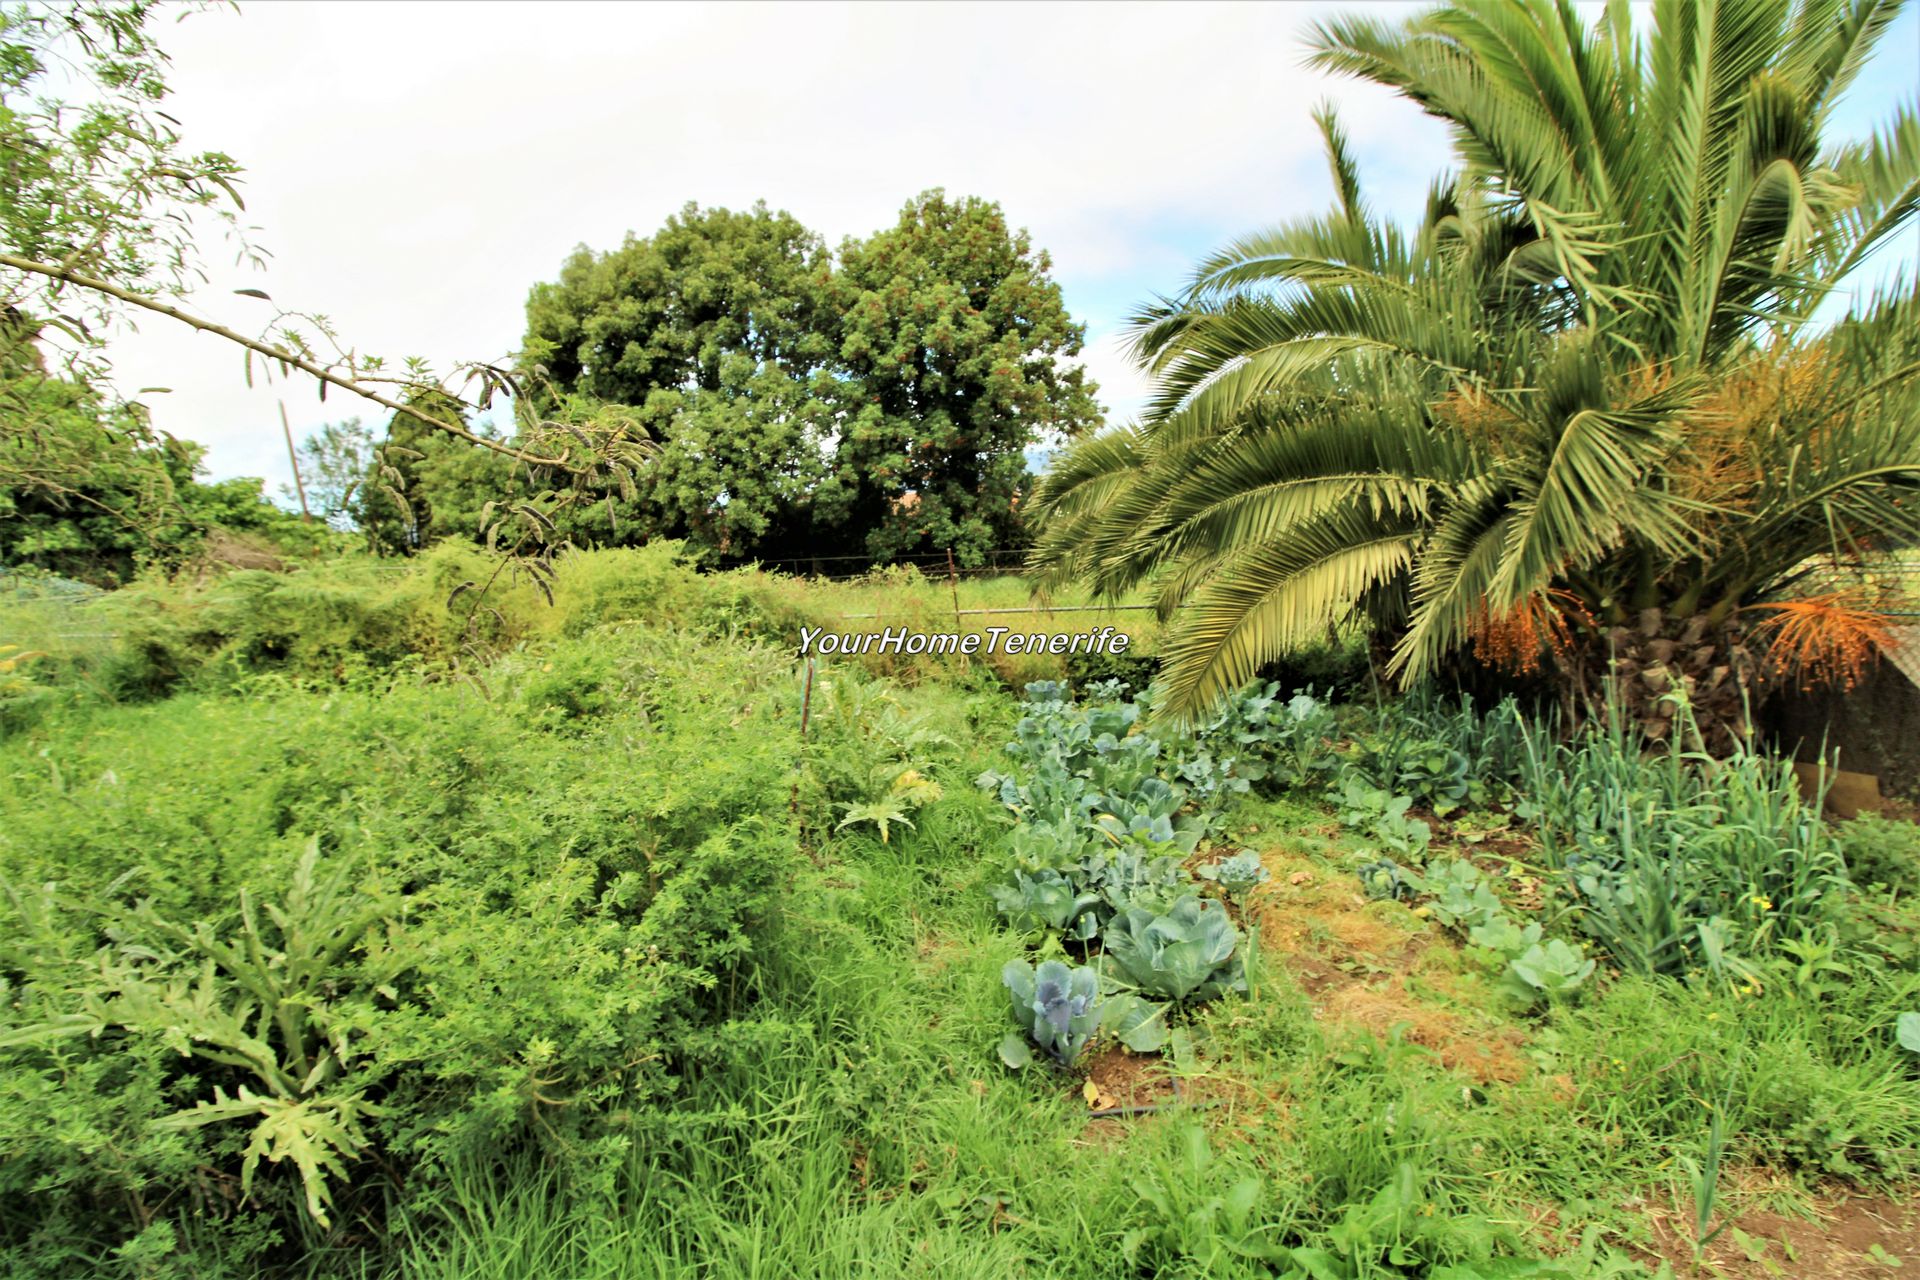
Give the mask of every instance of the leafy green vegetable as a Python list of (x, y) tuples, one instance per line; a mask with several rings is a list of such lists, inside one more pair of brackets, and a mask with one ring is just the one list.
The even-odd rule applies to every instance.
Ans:
[(1106, 926), (1105, 956), (1117, 975), (1136, 988), (1176, 1001), (1209, 998), (1229, 990), (1245, 990), (1243, 959), (1236, 954), (1237, 935), (1222, 905), (1188, 894), (1162, 915), (1137, 907), (1117, 914)]
[(1014, 872), (1012, 884), (1000, 883), (989, 887), (997, 909), (1017, 931), (1027, 935), (1049, 933), (1088, 939), (1098, 932), (1098, 920), (1089, 910), (1102, 902), (1099, 895), (1079, 890), (1073, 882), (1058, 871), (1044, 870), (1030, 874), (1020, 871)]
[(1064, 1066), (1071, 1066), (1101, 1023), (1103, 1011), (1099, 975), (1092, 967), (1071, 968), (1060, 961), (1045, 961), (1036, 968), (1024, 960), (1012, 960), (1002, 970), (1002, 979), (1009, 993), (1014, 1021), (1024, 1036), (1011, 1032), (1000, 1044), (999, 1053), (1006, 1065), (1017, 1070), (1031, 1061), (1030, 1042)]
[(1543, 944), (1535, 942), (1521, 955), (1510, 962), (1508, 972), (1508, 989), (1530, 1000), (1543, 996), (1552, 999), (1566, 996), (1583, 984), (1597, 966), (1594, 960), (1585, 958), (1565, 941), (1555, 938)]
[(1896, 1021), (1896, 1041), (1902, 1048), (1920, 1055), (1920, 1012), (1908, 1011), (1900, 1013)]
[(1502, 914), (1469, 930), (1470, 939), (1474, 945), (1493, 951), (1510, 960), (1522, 955), (1541, 941), (1543, 930), (1539, 922), (1530, 922), (1523, 927), (1506, 915)]
[(1501, 913), (1502, 907), (1477, 868), (1462, 860), (1448, 860), (1432, 865), (1423, 878), (1425, 890), (1433, 896), (1428, 905), (1434, 918), (1447, 927), (1456, 927), (1469, 931), (1490, 922)]
[(1408, 795), (1397, 795), (1383, 788), (1369, 786), (1361, 777), (1349, 775), (1344, 780), (1337, 797), (1342, 824), (1361, 830), (1391, 852), (1417, 858), (1429, 845), (1432, 835), (1431, 827), (1422, 820), (1408, 816), (1413, 800)]
[(1167, 1044), (1170, 1034), (1166, 1019), (1167, 1005), (1146, 1000), (1136, 994), (1124, 993), (1104, 997), (1101, 1030), (1110, 1031), (1123, 1044), (1133, 1051), (1143, 1053), (1158, 1051)]
[(1270, 872), (1264, 867), (1257, 852), (1248, 848), (1222, 861), (1201, 866), (1197, 871), (1201, 877), (1218, 883), (1228, 893), (1237, 897), (1270, 878)]
[(1402, 900), (1411, 898), (1418, 893), (1419, 879), (1418, 874), (1402, 867), (1391, 858), (1383, 857), (1358, 867), (1357, 872), (1364, 892), (1370, 900)]
[(1121, 850), (1102, 860), (1091, 879), (1108, 907), (1116, 913), (1136, 906), (1157, 912), (1170, 908), (1184, 893), (1188, 884), (1178, 859), (1170, 855), (1156, 856), (1145, 855), (1128, 850)]

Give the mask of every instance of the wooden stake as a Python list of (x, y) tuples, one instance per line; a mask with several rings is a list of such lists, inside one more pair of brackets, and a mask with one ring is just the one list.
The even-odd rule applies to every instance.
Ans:
[(279, 410), (290, 463), (292, 469), (303, 517), (306, 522), (311, 523), (312, 517), (309, 509), (286, 410), (282, 399), (279, 403)]
[(953, 554), (949, 546), (946, 550), (946, 556), (956, 624), (960, 616), (960, 606), (957, 590), (957, 574)]
[(806, 736), (810, 718), (811, 695), (814, 681), (814, 663), (810, 656), (807, 663), (800, 734), (803, 741)]

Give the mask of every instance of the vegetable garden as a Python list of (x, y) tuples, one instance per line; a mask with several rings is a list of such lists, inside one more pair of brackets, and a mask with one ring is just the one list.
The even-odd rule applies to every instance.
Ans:
[[(1137, 420), (1105, 422), (1051, 258), (991, 200), (923, 191), (886, 228), (832, 246), (783, 210), (685, 207), (652, 236), (576, 253), (528, 295), (520, 350), (447, 370), (373, 355), (323, 317), (280, 302), (257, 338), (197, 310), (196, 216), (246, 239), (232, 157), (186, 151), (149, 2), (0, 7), (0, 1272), (26, 1280), (894, 1280), (1579, 1280), (1920, 1275), (1920, 827), (1907, 803), (1831, 821), (1824, 745), (1767, 738), (1769, 699), (1818, 688), (1843, 698), (1897, 641), (1920, 524), (1920, 291), (1896, 254), (1920, 211), (1920, 104), (1895, 104), (1843, 137), (1875, 45), (1903, 19), (1894, 0), (1658, 0), (1651, 6), (1453, 0), (1389, 22), (1364, 9), (1305, 31), (1311, 67), (1393, 92), (1446, 127), (1451, 150), (1418, 208), (1375, 208), (1342, 122), (1317, 110), (1334, 204), (1224, 245), (1125, 324), (1146, 393)], [(300, 518), (238, 480), (200, 482), (201, 452), (116, 391), (107, 337), (132, 317), (165, 319), (392, 415), (285, 438)]]
[[(1153, 692), (1107, 677), (946, 661), (898, 677), (826, 660), (813, 673), (771, 638), (862, 590), (693, 571), (657, 551), (579, 556), (557, 608), (502, 596), (506, 651), (450, 682), (448, 658), (400, 646), (342, 677), (332, 651), (258, 643), (271, 629), (347, 616), (323, 569), (79, 606), (130, 631), (125, 647), (49, 654), (20, 666), (0, 769), (7, 889), (3, 1218), (10, 1274), (508, 1276), (962, 1274), (1531, 1277), (1726, 1273), (1844, 1274), (1902, 1249), (1900, 1197), (1920, 1168), (1920, 960), (1909, 897), (1920, 881), (1912, 824), (1882, 816), (1829, 825), (1780, 761), (1758, 752), (1713, 760), (1599, 720), (1581, 728), (1431, 690), (1381, 702), (1365, 691), (1364, 650), (1328, 651), (1337, 698), (1261, 682), (1185, 728), (1154, 716)], [(1867, 1241), (1803, 1224), (1804, 1212), (1887, 1223)], [(385, 628), (430, 562), (384, 580)]]

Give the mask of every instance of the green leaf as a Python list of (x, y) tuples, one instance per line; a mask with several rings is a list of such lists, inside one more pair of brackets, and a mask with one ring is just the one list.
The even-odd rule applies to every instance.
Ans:
[(1128, 995), (1108, 998), (1103, 1013), (1102, 1026), (1128, 1048), (1139, 1053), (1156, 1052), (1167, 1043), (1169, 1032), (1166, 1016), (1168, 1006), (1151, 1002), (1137, 996)]
[(999, 1042), (998, 1051), (1001, 1060), (1011, 1069), (1020, 1070), (1032, 1063), (1033, 1055), (1032, 1047), (1025, 1036), (1016, 1032), (1010, 1032)]

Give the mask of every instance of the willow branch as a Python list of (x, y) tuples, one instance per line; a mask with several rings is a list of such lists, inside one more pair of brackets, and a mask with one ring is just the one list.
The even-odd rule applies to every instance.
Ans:
[(167, 303), (61, 266), (0, 252), (0, 266), (45, 276), (169, 317), (199, 331), (211, 333), (282, 364), (428, 426), (530, 466), (568, 467), (570, 448), (556, 458), (539, 456), (484, 437), (372, 390), (353, 377), (347, 377), (283, 347), (248, 336), (226, 326), (188, 313)]

